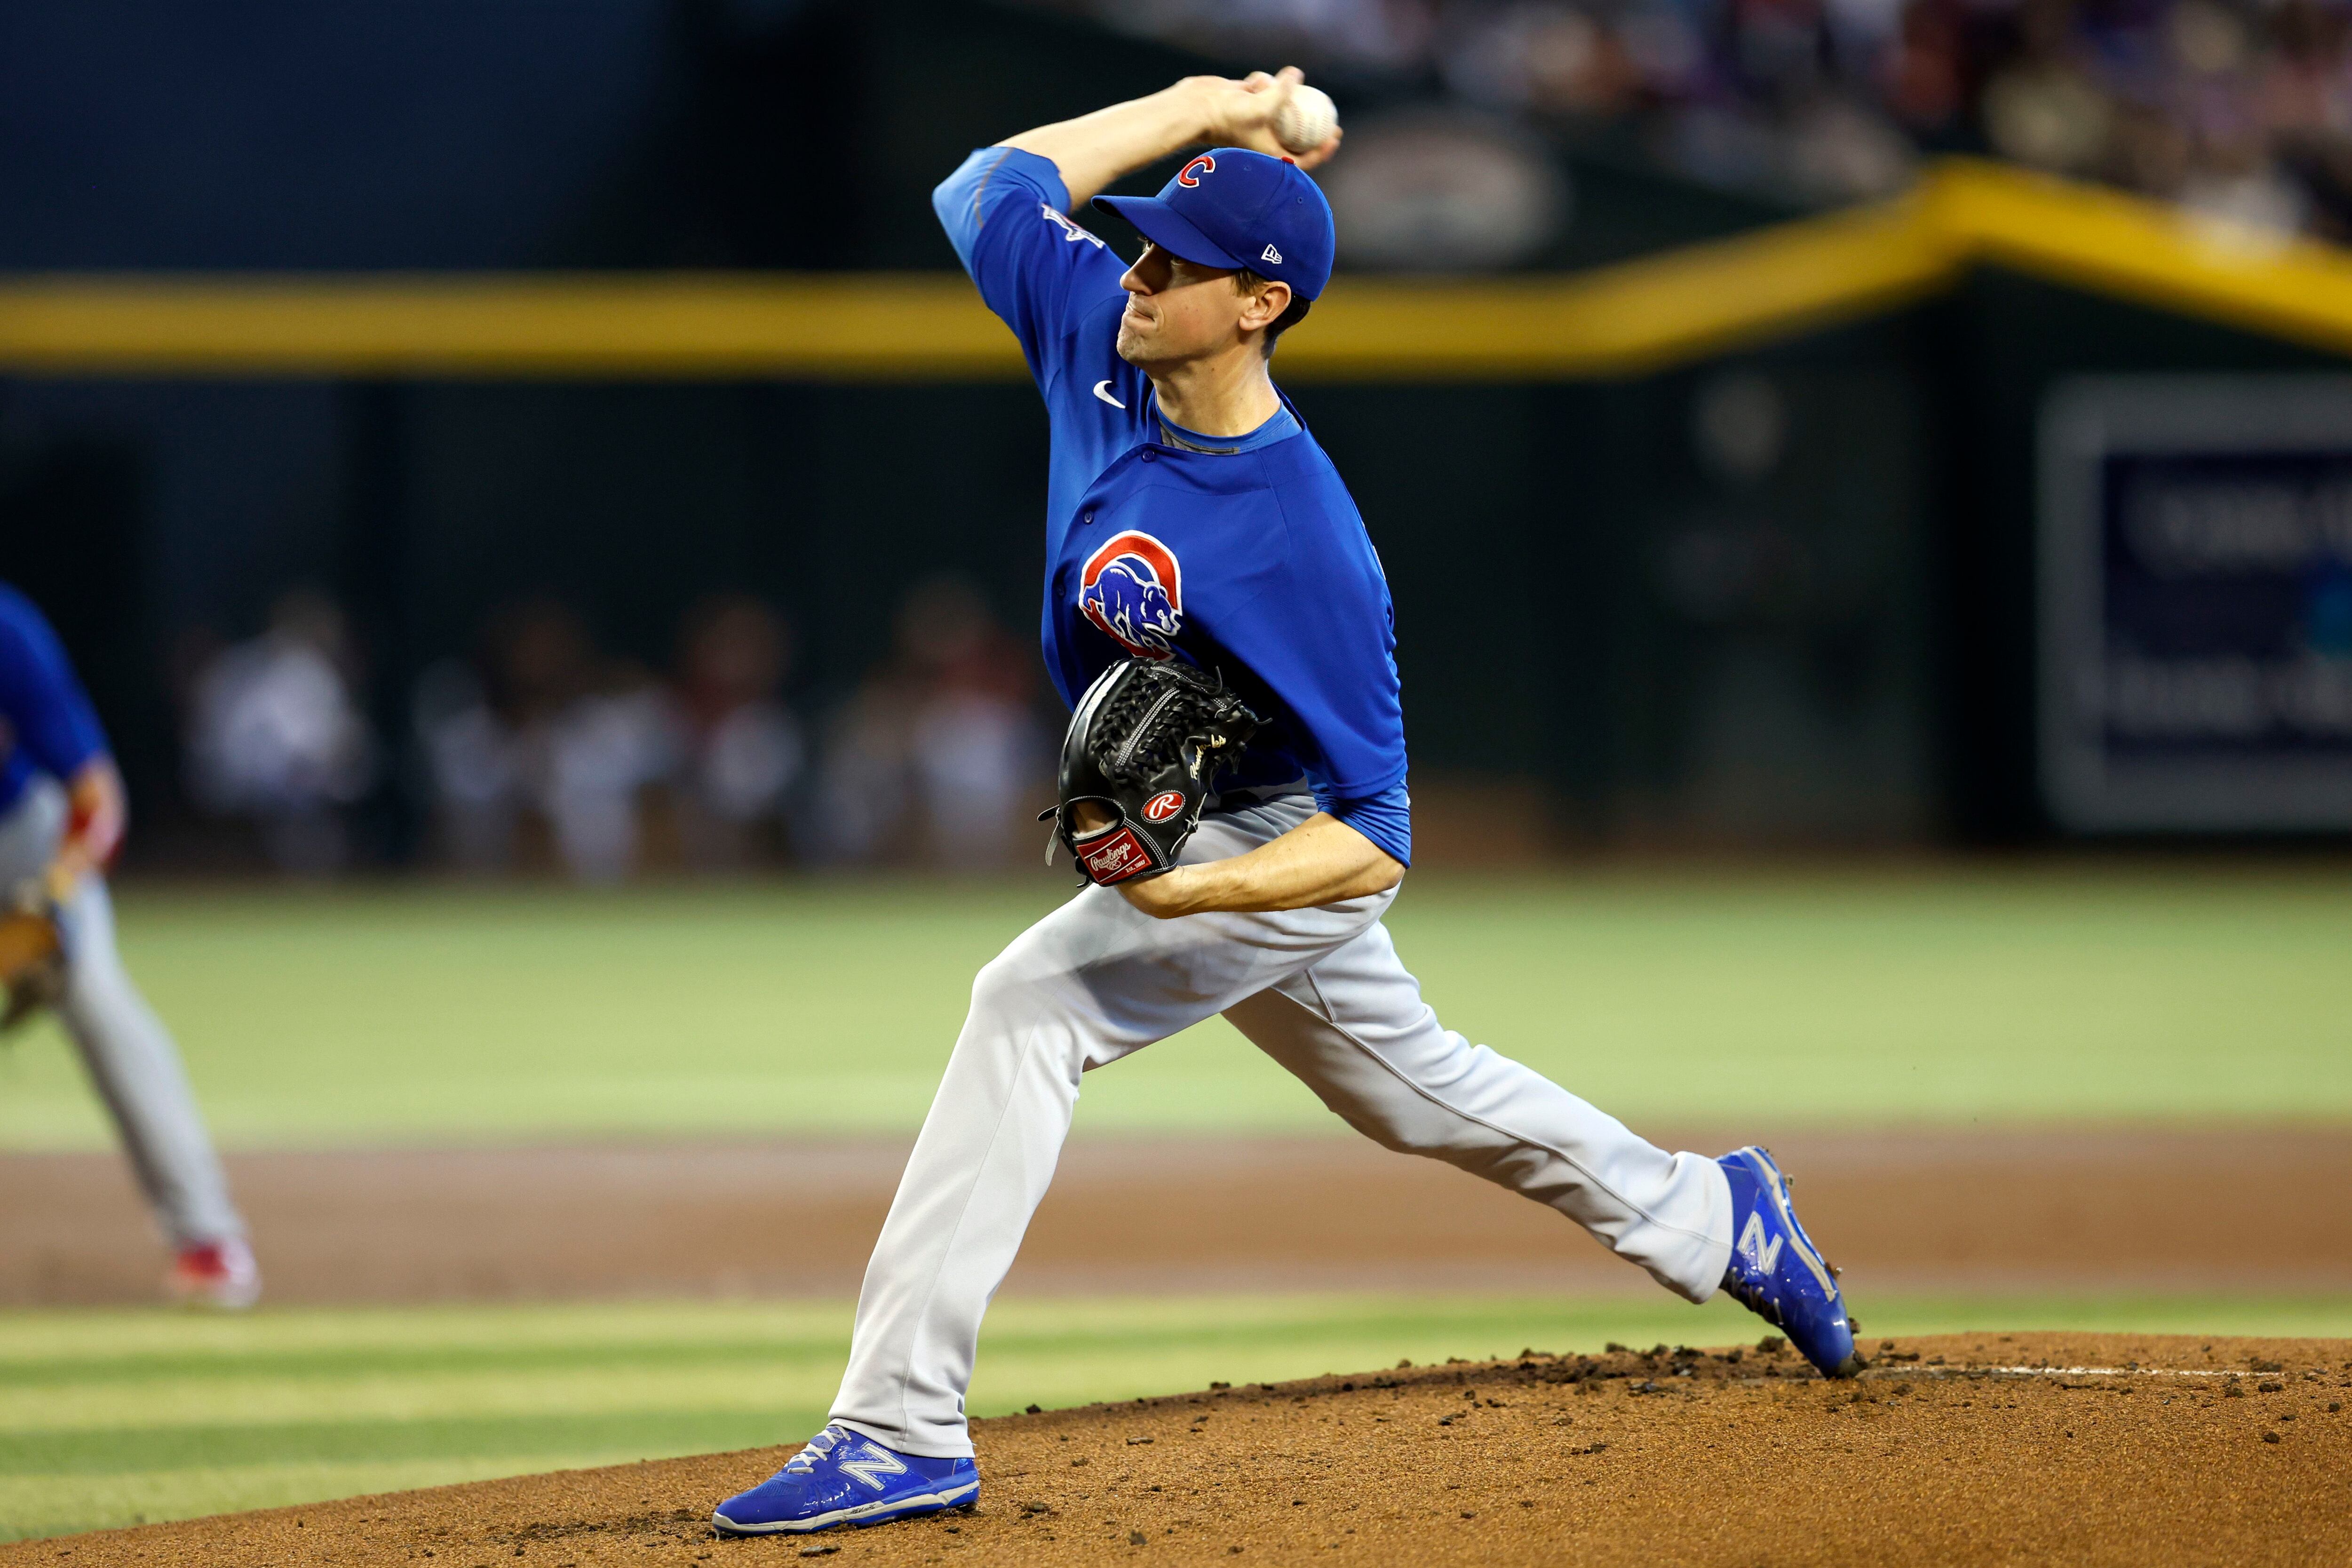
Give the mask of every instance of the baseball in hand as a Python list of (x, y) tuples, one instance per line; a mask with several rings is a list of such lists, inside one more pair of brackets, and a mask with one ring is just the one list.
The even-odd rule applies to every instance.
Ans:
[(1303, 83), (1296, 86), (1277, 110), (1274, 121), (1275, 135), (1283, 147), (1296, 155), (1313, 152), (1329, 139), (1338, 127), (1337, 109), (1331, 98), (1319, 89)]

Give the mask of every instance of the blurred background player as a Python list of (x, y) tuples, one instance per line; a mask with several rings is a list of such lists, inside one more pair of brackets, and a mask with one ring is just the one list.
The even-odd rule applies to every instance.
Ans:
[(249, 1307), (260, 1293), (257, 1268), (173, 1041), (131, 981), (116, 952), (110, 903), (103, 872), (121, 843), (127, 817), (123, 785), (98, 719), (55, 633), (37, 607), (15, 588), (0, 583), (0, 887), (17, 906), (53, 902), (66, 960), (65, 982), (54, 1007), (116, 1125), (137, 1180), (175, 1255), (166, 1286), (189, 1303), (228, 1310)]

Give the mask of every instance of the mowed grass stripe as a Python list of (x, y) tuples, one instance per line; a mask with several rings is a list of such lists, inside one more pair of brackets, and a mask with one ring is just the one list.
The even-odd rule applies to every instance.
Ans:
[(587, 1342), (568, 1347), (520, 1346), (507, 1352), (491, 1346), (462, 1351), (426, 1347), (409, 1353), (388, 1346), (341, 1353), (327, 1349), (294, 1353), (145, 1355), (52, 1361), (0, 1368), (0, 1402), (18, 1391), (33, 1392), (94, 1384), (133, 1385), (234, 1379), (242, 1383), (400, 1378), (446, 1379), (494, 1374), (504, 1378), (576, 1374), (583, 1366), (625, 1365), (671, 1374), (709, 1368), (733, 1369), (751, 1363), (837, 1362), (843, 1342), (832, 1340), (814, 1345), (749, 1338), (659, 1345), (636, 1341)]
[[(2352, 884), (2332, 870), (2246, 864), (1969, 866), (1800, 874), (1597, 870), (1520, 880), (1415, 875), (1390, 920), (1402, 951), (1449, 1026), (1521, 1059), (1622, 1115), (1674, 1123), (2011, 1120), (2352, 1119)], [(974, 969), (1066, 891), (1053, 878), (916, 885), (814, 879), (749, 888), (613, 890), (410, 888), (220, 892), (130, 887), (121, 897), (127, 956), (184, 1044), (213, 1120), (228, 1143), (252, 1147), (729, 1132), (910, 1131), (919, 1123), (963, 1013)], [(1211, 1023), (1088, 1077), (1078, 1133), (1343, 1130), (1312, 1097), (1221, 1023)], [(108, 1131), (61, 1040), (45, 1026), (0, 1056), (0, 1147), (100, 1147)]]
[(702, 1408), (751, 1413), (808, 1401), (818, 1385), (828, 1394), (841, 1364), (837, 1356), (824, 1361), (756, 1356), (739, 1367), (701, 1366), (690, 1371), (632, 1361), (579, 1364), (564, 1369), (528, 1372), (483, 1369), (460, 1373), (320, 1374), (294, 1379), (223, 1374), (163, 1382), (98, 1381), (0, 1396), (0, 1433), (68, 1434), (131, 1424), (158, 1429), (212, 1426), (229, 1414), (257, 1422), (302, 1422), (331, 1412), (348, 1418), (389, 1423), (435, 1419), (460, 1410), (486, 1416), (527, 1417)]
[(402, 1354), (600, 1351), (618, 1347), (674, 1348), (740, 1340), (765, 1343), (846, 1342), (853, 1308), (840, 1300), (697, 1300), (683, 1301), (482, 1304), (264, 1310), (245, 1315), (196, 1314), (141, 1308), (0, 1311), (0, 1372), (27, 1364), (90, 1361), (112, 1355), (219, 1356), (240, 1361), (275, 1353), (360, 1357), (378, 1349)]
[(565, 1454), (491, 1455), (388, 1462), (328, 1463), (303, 1460), (245, 1467), (197, 1466), (97, 1477), (0, 1476), (0, 1541), (35, 1539), (84, 1531), (535, 1473), (628, 1462), (646, 1456), (624, 1448)]
[[(191, 1403), (209, 1396), (211, 1384), (234, 1382), (244, 1402), (289, 1403), (326, 1381), (345, 1386), (345, 1398), (367, 1398), (389, 1391), (409, 1404), (474, 1377), (493, 1377), (510, 1389), (551, 1390), (556, 1398), (565, 1379), (592, 1375), (607, 1380), (604, 1395), (625, 1401), (637, 1378), (657, 1375), (681, 1390), (709, 1375), (755, 1383), (766, 1374), (795, 1375), (811, 1367), (837, 1369), (848, 1347), (844, 1331), (813, 1339), (740, 1335), (661, 1343), (633, 1338), (581, 1340), (562, 1345), (421, 1347), (412, 1352), (377, 1343), (340, 1351), (324, 1347), (295, 1352), (264, 1349), (243, 1354), (219, 1350), (180, 1354), (61, 1356), (0, 1365), (0, 1428), (23, 1402), (56, 1415), (69, 1408), (57, 1392), (90, 1389), (92, 1400), (177, 1399), (166, 1390), (186, 1384)], [(1305, 1322), (1241, 1310), (1192, 1322), (1171, 1322), (1164, 1310), (1123, 1322), (1115, 1319), (1024, 1325), (1014, 1306), (991, 1324), (987, 1342), (992, 1355), (1086, 1359), (1135, 1353), (1255, 1352), (1294, 1342), (1371, 1341), (1425, 1332), (1447, 1321), (1483, 1325), (1493, 1314), (1480, 1307), (1352, 1310), (1350, 1302)], [(1593, 1310), (1532, 1308), (1556, 1325), (1577, 1332)], [(1597, 1315), (1611, 1323), (1650, 1315), (1659, 1309), (1614, 1301)], [(1667, 1306), (1665, 1314), (1688, 1319), (1688, 1310)]]
[(409, 1420), (310, 1420), (161, 1427), (129, 1426), (69, 1432), (14, 1432), (0, 1436), (0, 1476), (98, 1476), (190, 1468), (236, 1468), (290, 1463), (382, 1464), (434, 1459), (624, 1453), (641, 1458), (795, 1442), (823, 1423), (825, 1409), (819, 1404), (757, 1410), (661, 1407), (589, 1415), (530, 1417), (435, 1417)]

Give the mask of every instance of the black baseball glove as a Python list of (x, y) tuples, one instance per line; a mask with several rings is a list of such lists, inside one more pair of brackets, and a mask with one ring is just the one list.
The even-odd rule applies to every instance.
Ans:
[(1056, 841), (1068, 847), (1087, 880), (1104, 887), (1170, 869), (1196, 826), (1217, 775), (1237, 760), (1263, 721), (1210, 674), (1172, 659), (1156, 660), (1136, 658), (1110, 667), (1088, 688), (1075, 710), (1064, 741), (1058, 776), (1059, 805), (1040, 816), (1056, 824), (1046, 851), (1050, 866)]

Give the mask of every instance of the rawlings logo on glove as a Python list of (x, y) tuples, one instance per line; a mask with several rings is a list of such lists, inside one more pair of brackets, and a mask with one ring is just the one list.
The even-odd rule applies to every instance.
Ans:
[(1211, 675), (1174, 660), (1136, 658), (1107, 668), (1081, 698), (1066, 733), (1057, 783), (1060, 804), (1039, 817), (1055, 823), (1046, 855), (1050, 866), (1056, 844), (1068, 846), (1087, 880), (1105, 887), (1171, 868), (1197, 825), (1217, 774), (1237, 760), (1263, 721)]

